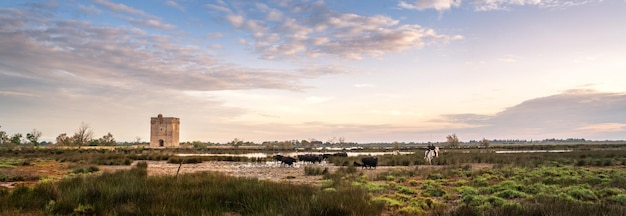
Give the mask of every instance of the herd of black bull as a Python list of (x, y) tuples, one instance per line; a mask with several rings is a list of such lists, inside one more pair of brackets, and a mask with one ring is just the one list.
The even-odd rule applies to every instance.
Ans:
[[(347, 153), (341, 152), (342, 153), (328, 154), (320, 154), (314, 155), (316, 154), (297, 155), (298, 159), (288, 156), (277, 155), (273, 156), (274, 160), (281, 162), (281, 166), (285, 165), (292, 166), (297, 161), (307, 162), (314, 163), (320, 163), (324, 160), (332, 156), (337, 157), (347, 157)], [(365, 157), (361, 159), (361, 163), (355, 162), (352, 164), (356, 167), (358, 166), (365, 168), (376, 168), (378, 161), (378, 157)]]

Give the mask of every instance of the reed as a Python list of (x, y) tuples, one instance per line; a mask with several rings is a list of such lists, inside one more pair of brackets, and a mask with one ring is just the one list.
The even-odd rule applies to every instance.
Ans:
[(382, 205), (371, 202), (368, 192), (358, 187), (341, 186), (332, 191), (322, 191), (319, 187), (264, 181), (255, 179), (230, 177), (217, 173), (206, 172), (182, 175), (177, 178), (173, 176), (146, 176), (146, 165), (139, 165), (129, 170), (93, 175), (83, 175), (53, 183), (49, 182), (41, 183), (34, 186), (20, 186), (10, 192), (0, 192), (0, 205), (6, 212), (17, 213), (36, 212), (41, 214), (70, 215), (90, 214), (97, 215), (222, 215), (227, 214), (250, 215), (379, 215), (383, 210)]

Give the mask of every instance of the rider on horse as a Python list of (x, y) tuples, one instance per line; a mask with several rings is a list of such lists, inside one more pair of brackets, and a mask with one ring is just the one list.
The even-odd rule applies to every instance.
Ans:
[(428, 151), (432, 151), (434, 152), (434, 156), (436, 157), (438, 156), (437, 154), (436, 147), (433, 145), (435, 144), (429, 143), (427, 149)]

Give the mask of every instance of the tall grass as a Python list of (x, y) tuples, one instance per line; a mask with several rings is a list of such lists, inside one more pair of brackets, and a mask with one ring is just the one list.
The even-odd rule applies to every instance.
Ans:
[(141, 163), (130, 170), (83, 176), (62, 180), (56, 183), (46, 182), (31, 187), (22, 185), (10, 192), (0, 192), (0, 206), (6, 214), (33, 212), (44, 214), (67, 215), (93, 214), (98, 215), (220, 215), (229, 214), (252, 215), (379, 215), (382, 211), (382, 205), (371, 202), (367, 191), (354, 187), (340, 187), (333, 191), (323, 191), (314, 186), (294, 185), (247, 178), (238, 178), (207, 172), (181, 175), (177, 178), (173, 176), (146, 176), (146, 164)]

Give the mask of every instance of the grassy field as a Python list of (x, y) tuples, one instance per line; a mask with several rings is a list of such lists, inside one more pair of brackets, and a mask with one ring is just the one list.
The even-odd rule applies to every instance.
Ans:
[[(626, 215), (626, 149), (623, 145), (589, 146), (575, 146), (574, 151), (562, 153), (530, 153), (498, 154), (492, 149), (445, 149), (433, 166), (425, 166), (419, 150), (415, 155), (385, 155), (379, 157), (379, 166), (394, 166), (383, 172), (352, 167), (352, 162), (360, 158), (331, 158), (330, 162), (344, 167), (330, 173), (321, 168), (308, 166), (302, 168), (305, 175), (322, 175), (324, 180), (318, 185), (298, 185), (247, 178), (239, 178), (208, 172), (185, 174), (178, 176), (146, 176), (146, 163), (141, 162), (131, 169), (109, 173), (99, 172), (98, 165), (126, 165), (138, 160), (166, 160), (172, 163), (180, 163), (181, 158), (173, 156), (178, 150), (121, 149), (113, 150), (91, 149), (74, 150), (44, 149), (0, 152), (0, 181), (14, 181), (27, 178), (37, 183), (21, 185), (13, 189), (0, 188), (0, 215)], [(48, 161), (66, 164), (67, 171), (64, 177), (55, 180), (41, 174), (10, 172), (18, 167), (38, 166)], [(196, 157), (195, 162), (211, 160), (241, 161), (252, 160), (244, 158)], [(549, 146), (517, 147), (512, 149), (556, 149)]]

